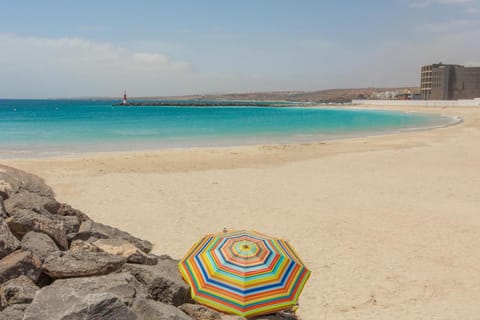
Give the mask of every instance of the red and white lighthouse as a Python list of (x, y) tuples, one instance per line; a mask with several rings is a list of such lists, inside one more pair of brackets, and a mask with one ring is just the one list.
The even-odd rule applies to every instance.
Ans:
[(123, 103), (124, 105), (127, 104), (127, 95), (125, 90), (124, 92), (122, 105)]

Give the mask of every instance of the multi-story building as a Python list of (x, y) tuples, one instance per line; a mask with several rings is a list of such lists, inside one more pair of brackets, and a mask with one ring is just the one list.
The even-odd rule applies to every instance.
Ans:
[(421, 70), (421, 97), (425, 100), (454, 100), (480, 98), (480, 67), (466, 67), (459, 65), (444, 64), (441, 63), (435, 64), (423, 66)]

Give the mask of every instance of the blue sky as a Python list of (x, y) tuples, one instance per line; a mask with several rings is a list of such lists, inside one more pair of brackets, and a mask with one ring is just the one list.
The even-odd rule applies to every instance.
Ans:
[(419, 65), (438, 62), (480, 65), (480, 0), (400, 0), (328, 1), (293, 0), (153, 1), (108, 1), (0, 0), (0, 97), (8, 98), (114, 96), (126, 89), (132, 95), (176, 95), (202, 93), (286, 90), (310, 90), (354, 87), (419, 85)]

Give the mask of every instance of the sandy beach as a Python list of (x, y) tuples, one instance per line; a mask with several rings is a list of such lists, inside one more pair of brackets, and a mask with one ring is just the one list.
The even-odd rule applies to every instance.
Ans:
[(0, 162), (42, 176), (55, 191), (58, 199), (82, 210), (96, 220), (121, 228), (155, 243), (155, 252), (180, 258), (202, 235), (227, 229), (253, 229), (290, 240), (313, 273), (300, 300), (299, 313), (304, 320), (331, 319), (480, 319), (480, 155), (480, 108), (412, 108), (408, 111), (430, 112), (463, 117), (463, 124), (438, 129), (299, 145), (283, 145), (188, 149), (145, 152), (93, 154), (69, 158), (6, 160)]

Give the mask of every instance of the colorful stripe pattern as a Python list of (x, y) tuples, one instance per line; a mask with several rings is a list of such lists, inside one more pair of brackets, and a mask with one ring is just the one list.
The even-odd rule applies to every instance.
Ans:
[(221, 311), (246, 317), (272, 313), (281, 310), (288, 309), (296, 305), (299, 296), (310, 275), (310, 273), (292, 247), (284, 240), (273, 238), (254, 231), (237, 231), (231, 232), (207, 235), (194, 245), (179, 264), (180, 271), (186, 282), (190, 285), (192, 298), (200, 303)]

